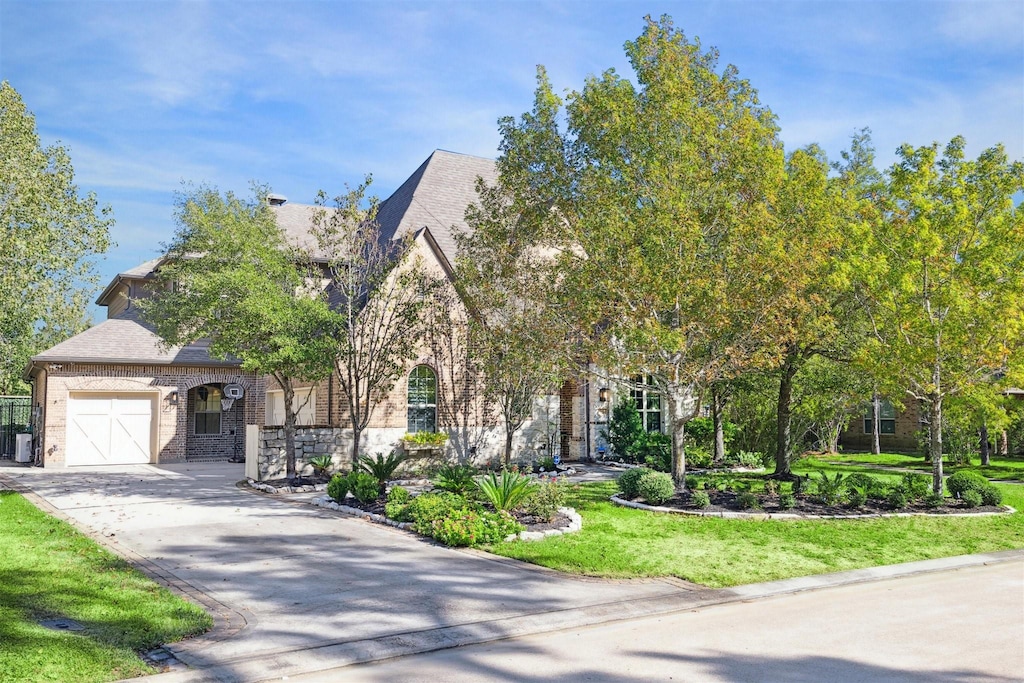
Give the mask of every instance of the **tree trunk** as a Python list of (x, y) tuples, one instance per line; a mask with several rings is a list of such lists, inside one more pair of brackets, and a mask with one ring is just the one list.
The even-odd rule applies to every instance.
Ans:
[[(942, 411), (942, 398), (938, 392), (932, 392), (929, 396), (929, 413), (930, 429), (929, 452), (932, 461), (933, 489), (935, 493), (941, 494), (943, 490), (942, 445), (942, 431), (941, 427)], [(933, 374), (938, 375), (938, 368)], [(934, 386), (939, 386), (937, 381)]]
[(712, 412), (714, 432), (714, 443), (713, 462), (720, 463), (724, 460), (726, 453), (725, 449), (723, 420), (724, 406), (725, 401), (718, 386), (714, 385), (712, 388)]
[(694, 411), (687, 411), (683, 405), (687, 402), (688, 394), (686, 388), (675, 382), (668, 382), (665, 388), (665, 396), (669, 410), (669, 427), (671, 431), (672, 443), (671, 473), (676, 489), (680, 491), (685, 490), (686, 465), (685, 460), (685, 426)]
[(1008, 432), (1005, 430), (1003, 430), (999, 438), (998, 445), (998, 454), (1002, 456), (1009, 456), (1009, 445)]
[(512, 450), (514, 432), (506, 427), (505, 445), (504, 450), (504, 468), (509, 469)]
[(779, 391), (777, 405), (777, 441), (775, 459), (775, 471), (773, 476), (781, 478), (789, 478), (791, 474), (791, 461), (790, 457), (791, 445), (792, 399), (793, 380), (797, 371), (796, 353), (790, 352), (787, 356), (781, 371)]
[(363, 429), (357, 425), (353, 419), (353, 440), (351, 448), (351, 465), (354, 471), (357, 465), (360, 455), (360, 440)]
[(880, 424), (881, 402), (877, 393), (874, 393), (872, 399), (872, 454), (876, 455), (880, 455)]
[(296, 477), (296, 459), (295, 444), (296, 416), (294, 408), (294, 389), (289, 381), (280, 382), (282, 388), (285, 413), (285, 423), (284, 427), (285, 437), (286, 461), (286, 477), (289, 479)]
[(983, 423), (980, 429), (980, 448), (981, 466), (989, 466), (990, 462), (990, 456), (989, 435), (987, 425)]

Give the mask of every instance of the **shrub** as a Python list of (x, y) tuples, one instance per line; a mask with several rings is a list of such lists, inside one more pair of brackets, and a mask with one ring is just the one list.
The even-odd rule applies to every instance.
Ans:
[(539, 470), (547, 472), (557, 471), (557, 466), (554, 461), (553, 457), (549, 456), (542, 459), (537, 465)]
[(453, 510), (446, 516), (433, 520), (430, 535), (439, 541), (450, 546), (467, 546), (501, 541), (506, 537), (523, 529), (507, 511), (493, 513), (464, 507)]
[(644, 467), (638, 468), (632, 468), (620, 475), (618, 481), (619, 487), (625, 497), (629, 499), (635, 498), (639, 493), (638, 485), (639, 479), (647, 473), (653, 471)]
[(784, 510), (789, 510), (795, 507), (795, 496), (791, 493), (781, 493), (779, 496), (779, 507)]
[(325, 476), (329, 470), (333, 465), (333, 461), (332, 456), (325, 454), (314, 456), (309, 458), (308, 462), (313, 469), (316, 476)]
[(687, 475), (685, 478), (685, 485), (688, 490), (694, 490), (702, 488), (704, 482), (702, 478), (694, 475)]
[(984, 505), (989, 506), (999, 506), (1002, 502), (1002, 493), (995, 485), (990, 484), (980, 492), (980, 494)]
[(907, 496), (901, 488), (893, 488), (887, 496), (886, 501), (890, 508), (897, 510), (905, 508), (907, 505)]
[(829, 506), (838, 504), (841, 499), (845, 477), (843, 473), (837, 471), (831, 479), (827, 472), (819, 472), (815, 484), (816, 484), (817, 496), (821, 503)]
[(531, 493), (534, 487), (534, 483), (530, 478), (515, 471), (502, 470), (500, 480), (497, 474), (492, 472), (488, 475), (475, 480), (475, 484), (483, 495), (485, 500), (493, 506), (495, 510), (509, 512), (519, 506)]
[(858, 509), (862, 507), (866, 504), (868, 497), (864, 487), (848, 487), (847, 496), (847, 502), (851, 508)]
[(764, 490), (765, 494), (774, 496), (778, 494), (779, 490), (779, 481), (772, 479), (767, 479), (764, 484)]
[(916, 473), (906, 473), (902, 475), (901, 484), (904, 491), (910, 500), (918, 500), (924, 498), (929, 494), (932, 484), (932, 477), (926, 474)]
[(347, 478), (349, 490), (357, 500), (363, 503), (371, 502), (381, 496), (381, 491), (378, 480), (372, 475), (365, 472), (356, 471), (349, 474)]
[[(697, 469), (705, 469), (711, 467), (713, 463), (713, 457), (710, 451), (700, 446), (688, 446), (685, 450), (685, 454), (687, 467), (691, 467)], [(669, 450), (668, 457), (668, 467), (663, 471), (671, 471), (671, 454)], [(666, 436), (669, 440), (670, 445), (670, 438)]]
[(349, 484), (347, 477), (337, 472), (329, 481), (326, 489), (328, 496), (338, 503), (343, 503), (347, 493)]
[[(671, 472), (671, 437), (659, 432), (645, 432), (637, 445), (637, 461), (645, 463), (648, 468), (663, 472)], [(691, 463), (689, 451), (686, 452), (687, 461)]]
[(974, 508), (983, 504), (983, 500), (981, 495), (978, 491), (972, 490), (966, 490), (961, 495), (961, 499), (965, 507), (970, 508)]
[(696, 491), (693, 491), (691, 495), (691, 501), (695, 507), (702, 509), (706, 508), (710, 506), (710, 495), (705, 491), (700, 490)]
[(639, 495), (647, 502), (655, 505), (659, 505), (672, 497), (675, 493), (675, 489), (672, 477), (668, 474), (660, 472), (648, 471), (639, 479), (637, 485)]
[(622, 399), (614, 406), (607, 430), (604, 433), (616, 456), (628, 462), (635, 462), (637, 458), (636, 449), (644, 435), (643, 424), (635, 400), (627, 396)]
[(393, 503), (406, 504), (410, 499), (410, 494), (408, 490), (400, 486), (395, 486), (388, 492), (387, 499), (387, 503)]
[(439, 489), (460, 495), (466, 493), (474, 488), (474, 470), (470, 465), (452, 464), (444, 464), (439, 469), (433, 480), (434, 486)]
[(413, 521), (413, 528), (419, 533), (426, 535), (432, 535), (433, 521), (445, 517), (454, 510), (467, 507), (467, 500), (461, 496), (444, 492), (446, 493), (425, 493), (415, 497), (407, 505), (402, 519), (394, 517), (400, 521)]
[(388, 501), (385, 505), (385, 516), (390, 519), (401, 522), (406, 522), (411, 521), (408, 513), (409, 503), (404, 503)]
[(865, 473), (855, 472), (847, 475), (845, 479), (845, 484), (850, 488), (856, 488), (860, 489), (866, 494), (868, 498), (884, 498), (887, 489), (885, 483), (881, 480)]
[(564, 506), (570, 484), (557, 478), (557, 477), (543, 480), (534, 487), (531, 494), (523, 502), (522, 507), (527, 514), (550, 521), (554, 518), (559, 508)]
[(952, 495), (957, 498), (961, 497), (963, 493), (969, 490), (974, 490), (980, 493), (990, 484), (986, 478), (976, 472), (968, 470), (961, 470), (951, 475), (947, 478), (945, 483), (947, 488)]
[(397, 468), (405, 460), (405, 456), (393, 450), (387, 457), (379, 454), (372, 458), (368, 456), (363, 456), (359, 458), (356, 469), (373, 477), (378, 484), (378, 495), (383, 496), (386, 489), (387, 480), (391, 478)]
[(754, 469), (759, 469), (763, 467), (763, 454), (756, 452), (744, 451), (740, 451), (727, 460), (732, 459), (739, 467)]
[(760, 507), (758, 497), (753, 493), (748, 490), (737, 495), (736, 502), (737, 506), (741, 509), (747, 510), (748, 509), (755, 509)]
[(941, 507), (945, 501), (943, 495), (941, 494), (930, 491), (923, 496), (923, 502), (926, 507), (933, 509)]

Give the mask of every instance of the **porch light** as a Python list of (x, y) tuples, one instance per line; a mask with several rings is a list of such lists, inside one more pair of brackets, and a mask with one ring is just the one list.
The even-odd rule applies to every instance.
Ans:
[(600, 402), (607, 402), (610, 397), (610, 390), (607, 386), (599, 389), (598, 395)]
[(177, 390), (169, 392), (167, 397), (169, 405), (177, 405), (179, 401), (179, 394)]

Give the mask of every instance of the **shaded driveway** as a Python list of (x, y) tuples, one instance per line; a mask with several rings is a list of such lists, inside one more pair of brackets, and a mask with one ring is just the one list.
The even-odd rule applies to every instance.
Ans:
[(243, 477), (241, 465), (215, 464), (81, 468), (64, 471), (3, 467), (0, 475), (29, 489), (60, 512), (148, 570), (204, 604), (218, 619), (212, 634), (167, 647), (183, 661), (223, 680), (250, 680), (454, 646), (686, 607), (704, 592), (674, 580), (605, 581), (569, 577), (477, 552), (445, 548), (406, 533), (290, 500), (239, 490), (234, 483)]

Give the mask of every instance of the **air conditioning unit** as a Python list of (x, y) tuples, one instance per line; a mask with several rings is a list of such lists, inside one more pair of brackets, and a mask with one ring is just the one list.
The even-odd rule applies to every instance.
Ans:
[(224, 397), (231, 399), (241, 399), (244, 395), (244, 389), (242, 385), (235, 383), (227, 384), (224, 388)]
[(32, 434), (16, 434), (15, 462), (20, 463), (30, 463), (33, 461), (32, 452)]

